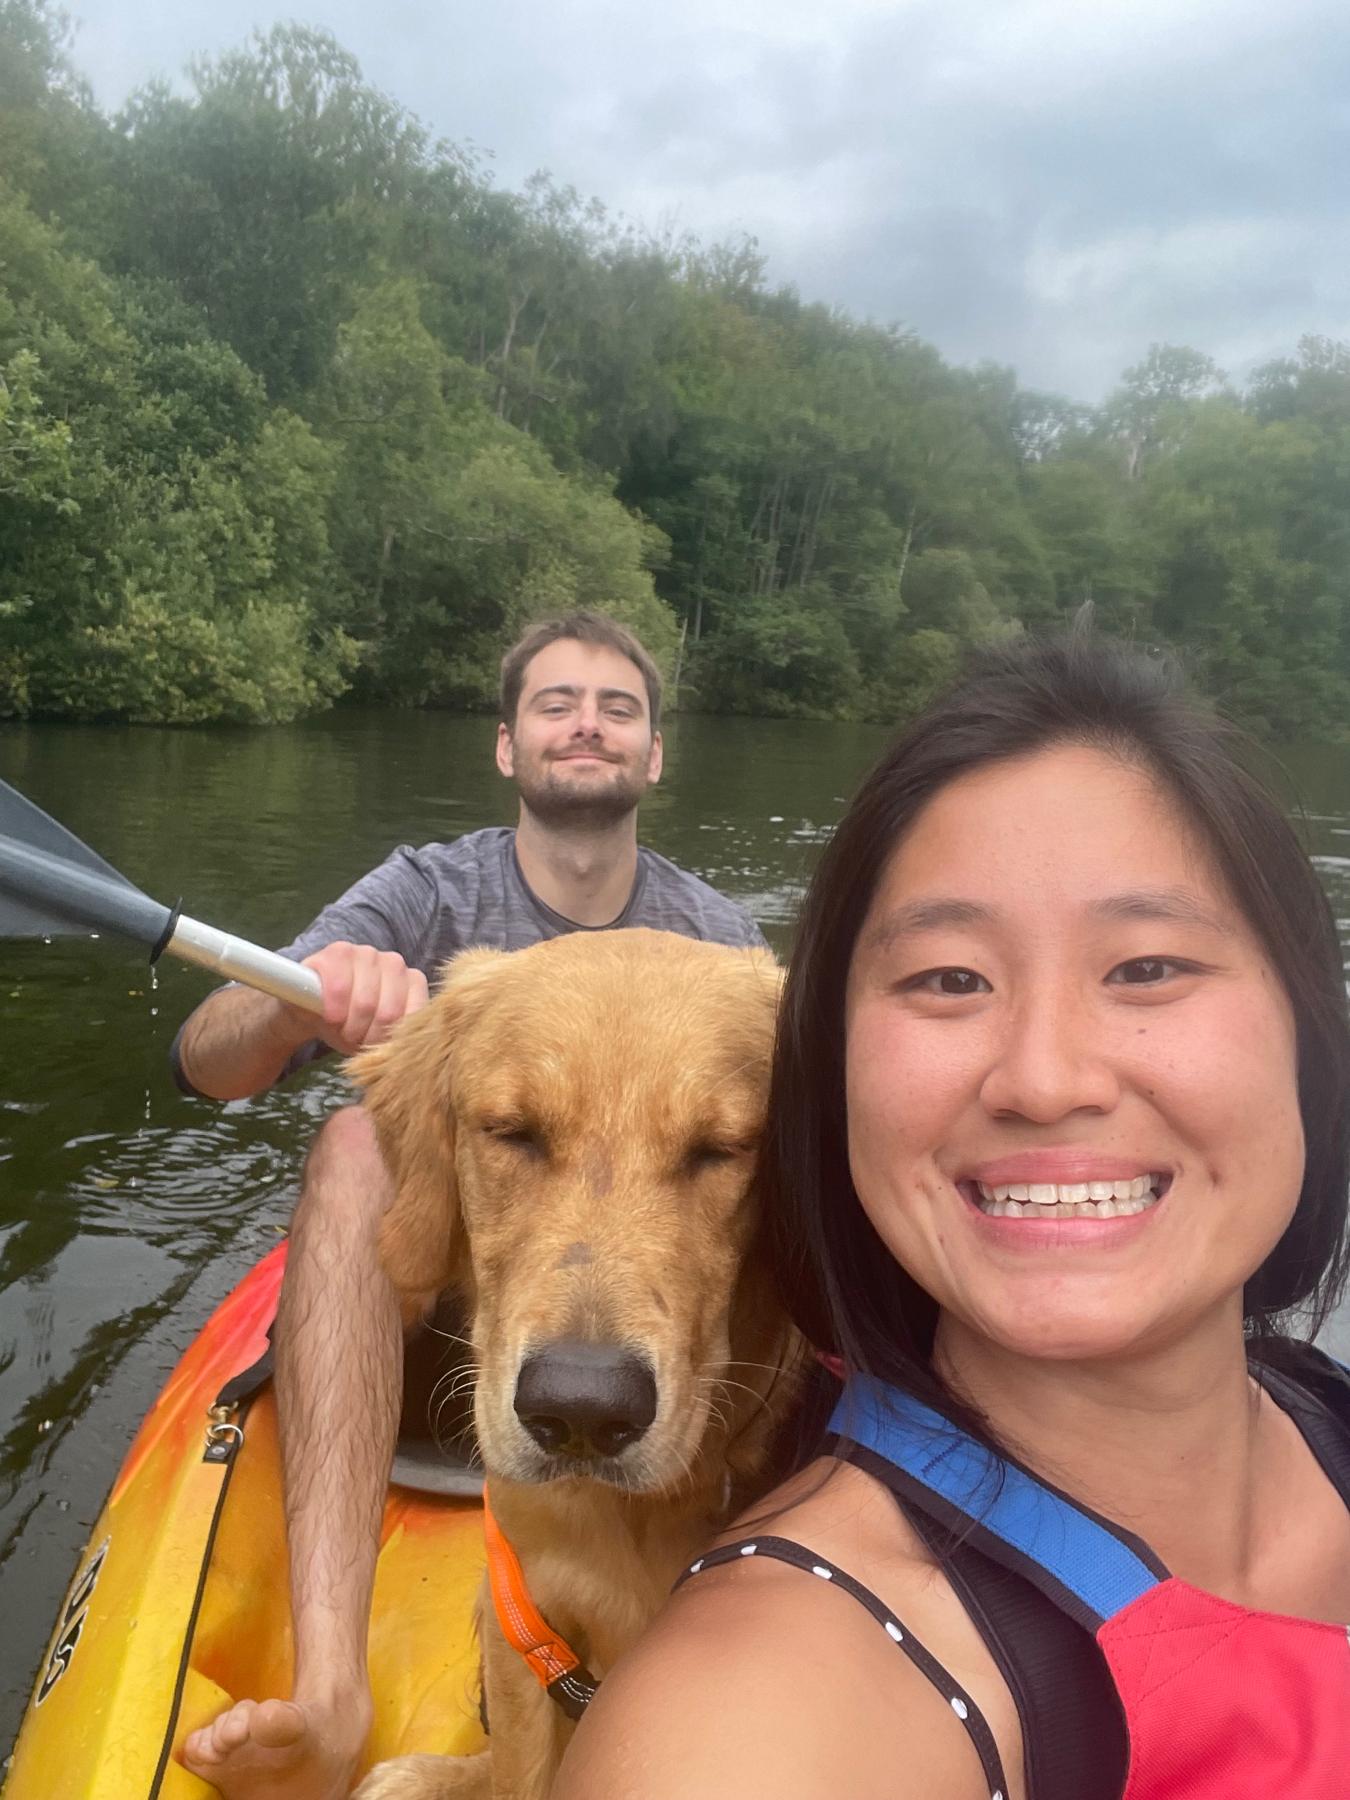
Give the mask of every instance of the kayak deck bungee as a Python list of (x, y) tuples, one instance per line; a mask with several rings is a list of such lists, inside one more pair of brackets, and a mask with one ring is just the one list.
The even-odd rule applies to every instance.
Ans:
[[(225, 1385), (264, 1356), (284, 1267), (284, 1243), (260, 1263), (221, 1305), (181, 1360), (139, 1430), (76, 1570), (42, 1659), (4, 1790), (4, 1800), (207, 1800), (216, 1792), (177, 1761), (185, 1736), (239, 1698), (286, 1695), (291, 1684), (291, 1642), (279, 1449), (271, 1385), (231, 1407), (212, 1410)], [(471, 1754), (485, 1745), (478, 1714), (479, 1671), (473, 1612), (484, 1563), (481, 1504), (471, 1498), (394, 1489), (386, 1502), (368, 1642), (375, 1713), (366, 1760), (418, 1752)]]

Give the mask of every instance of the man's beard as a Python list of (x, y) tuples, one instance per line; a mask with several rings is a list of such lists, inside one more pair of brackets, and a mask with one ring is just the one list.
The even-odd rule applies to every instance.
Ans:
[(523, 762), (518, 757), (514, 776), (521, 803), (537, 821), (553, 829), (603, 829), (615, 825), (633, 812), (647, 789), (646, 769), (618, 763), (611, 764), (612, 774), (593, 785), (567, 776), (555, 762)]

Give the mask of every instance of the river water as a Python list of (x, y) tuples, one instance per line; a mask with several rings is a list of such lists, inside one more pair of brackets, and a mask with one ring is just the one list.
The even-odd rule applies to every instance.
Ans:
[[(140, 1416), (205, 1316), (286, 1226), (305, 1142), (344, 1092), (340, 1076), (322, 1068), (259, 1100), (214, 1107), (175, 1094), (165, 1060), (175, 1026), (210, 986), (196, 971), (165, 963), (154, 978), (139, 951), (109, 941), (0, 942), (0, 1619), (0, 1754), (11, 1740), (63, 1588)], [(196, 731), (0, 725), (0, 773), (157, 898), (263, 944), (284, 942), (323, 904), (400, 842), (415, 844), (510, 820), (512, 792), (491, 766), (492, 723), (437, 714), (343, 713), (290, 728)], [(883, 737), (875, 726), (683, 718), (668, 733), (667, 777), (643, 808), (643, 840), (747, 904), (784, 955), (797, 905), (816, 853)], [(1299, 747), (1281, 758), (1307, 817), (1310, 846), (1335, 903), (1350, 964), (1350, 748)], [(1333, 1333), (1350, 1351), (1350, 1318)]]

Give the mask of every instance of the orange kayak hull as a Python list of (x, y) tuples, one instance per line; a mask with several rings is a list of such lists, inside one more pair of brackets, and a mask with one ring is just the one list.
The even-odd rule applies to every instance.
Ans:
[[(138, 1431), (62, 1603), (20, 1731), (3, 1795), (13, 1800), (208, 1800), (216, 1792), (181, 1766), (182, 1739), (239, 1698), (287, 1695), (291, 1684), (291, 1641), (276, 1413), (270, 1384), (217, 1431), (214, 1451), (206, 1455), (210, 1409), (224, 1384), (262, 1357), (279, 1292), (287, 1247), (282, 1243), (225, 1299), (184, 1356)], [(477, 1502), (391, 1489), (384, 1516), (369, 1643), (375, 1715), (364, 1762), (415, 1752), (470, 1754), (485, 1746), (478, 1715), (478, 1655), (472, 1617), (484, 1563), (481, 1509)]]

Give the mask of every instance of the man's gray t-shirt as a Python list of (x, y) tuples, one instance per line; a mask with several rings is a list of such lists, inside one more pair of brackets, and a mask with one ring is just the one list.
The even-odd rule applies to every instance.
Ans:
[[(635, 880), (626, 905), (618, 917), (601, 927), (580, 926), (547, 907), (527, 885), (516, 856), (514, 828), (494, 827), (467, 834), (452, 842), (400, 847), (329, 906), (281, 953), (298, 961), (339, 939), (397, 953), (434, 985), (440, 966), (460, 951), (475, 947), (515, 950), (571, 932), (646, 927), (738, 947), (764, 947), (765, 940), (748, 912), (705, 882), (643, 846), (638, 848)], [(288, 1074), (328, 1052), (317, 1039), (297, 1052), (286, 1068)], [(176, 1039), (171, 1060), (180, 1087), (193, 1092), (182, 1073)]]
[(338, 939), (394, 951), (433, 981), (443, 962), (463, 949), (486, 946), (510, 951), (575, 931), (646, 927), (739, 947), (762, 946), (765, 942), (749, 913), (694, 875), (640, 846), (634, 883), (624, 910), (604, 927), (582, 927), (550, 909), (528, 888), (516, 855), (514, 829), (501, 827), (472, 832), (452, 842), (430, 844), (416, 850), (403, 845), (320, 914), (282, 953), (300, 960)]

